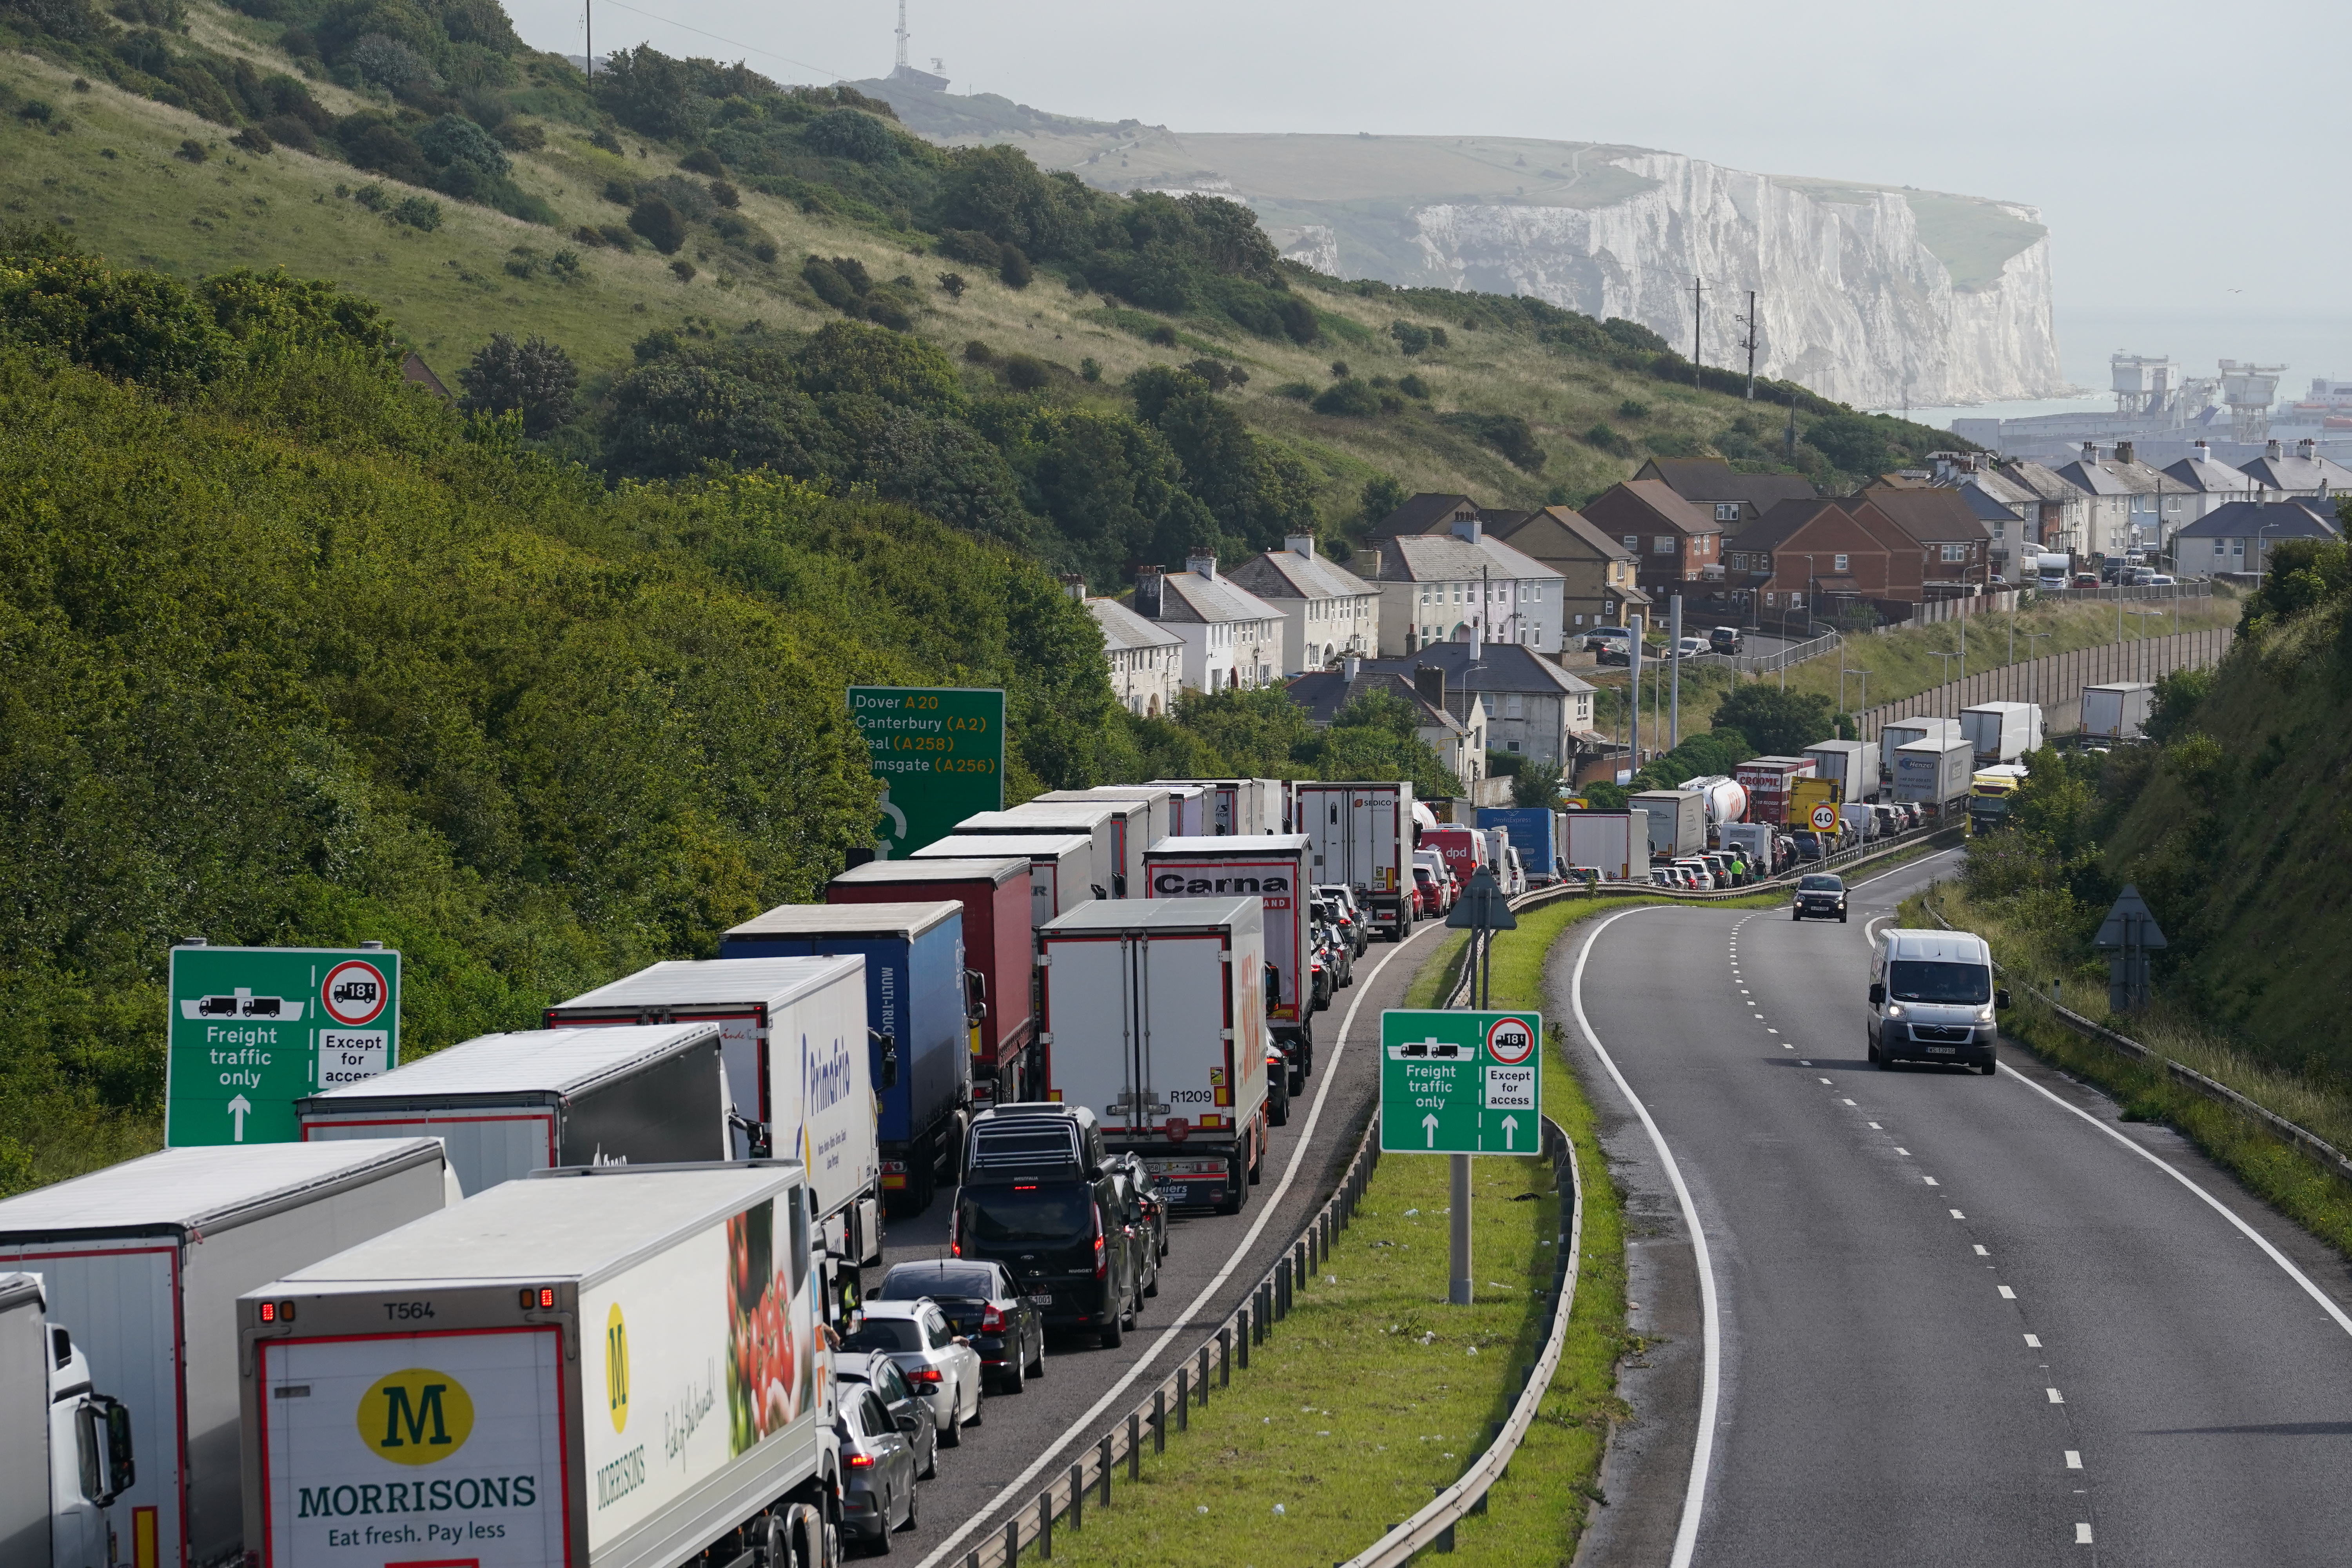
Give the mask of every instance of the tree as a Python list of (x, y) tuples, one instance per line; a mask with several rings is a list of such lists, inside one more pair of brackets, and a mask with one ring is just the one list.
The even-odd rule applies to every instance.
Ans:
[(665, 255), (673, 255), (683, 247), (687, 237), (686, 218), (670, 203), (658, 196), (648, 196), (636, 204), (628, 220), (628, 226)]
[(1369, 525), (1379, 523), (1401, 507), (1409, 497), (1402, 482), (1388, 475), (1379, 475), (1366, 481), (1360, 495), (1360, 519)]
[(457, 374), (465, 392), (463, 405), (471, 412), (520, 413), (526, 435), (541, 437), (569, 421), (575, 410), (575, 395), (580, 376), (567, 352), (535, 334), (520, 343), (506, 334), (497, 333)]
[(1530, 759), (1523, 762), (1513, 780), (1514, 805), (1523, 807), (1558, 807), (1564, 771), (1555, 763)]
[(1794, 755), (1835, 732), (1832, 700), (1822, 695), (1785, 691), (1774, 686), (1752, 683), (1737, 687), (1716, 710), (1711, 722), (1717, 729), (1737, 729), (1766, 754)]

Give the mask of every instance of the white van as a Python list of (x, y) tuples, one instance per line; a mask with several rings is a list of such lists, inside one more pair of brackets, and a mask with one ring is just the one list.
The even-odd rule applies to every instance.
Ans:
[(1996, 1009), (2008, 1005), (2008, 992), (1996, 986), (1989, 947), (1981, 938), (1966, 932), (1892, 928), (1882, 932), (1874, 947), (1868, 1000), (1870, 1009), (1869, 1058), (1883, 1068), (1906, 1060), (1969, 1066), (1989, 1077), (1995, 1073)]

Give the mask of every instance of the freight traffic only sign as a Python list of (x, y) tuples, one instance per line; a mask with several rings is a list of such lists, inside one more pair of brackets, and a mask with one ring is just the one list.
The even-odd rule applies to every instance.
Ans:
[(166, 1144), (179, 1146), (294, 1142), (300, 1136), (293, 1103), (307, 1095), (384, 1073), (397, 1064), (400, 954), (384, 949), (248, 948), (179, 946), (170, 953)]
[(868, 746), (873, 776), (886, 786), (873, 840), (879, 858), (903, 858), (949, 835), (959, 822), (976, 813), (1003, 809), (1004, 696), (1000, 689), (915, 689), (852, 687), (847, 693), (850, 710)]
[(1470, 1153), (1533, 1153), (1539, 1151), (1542, 1016), (1538, 1013), (1391, 1010), (1383, 1013), (1381, 1095), (1381, 1147), (1383, 1152)]

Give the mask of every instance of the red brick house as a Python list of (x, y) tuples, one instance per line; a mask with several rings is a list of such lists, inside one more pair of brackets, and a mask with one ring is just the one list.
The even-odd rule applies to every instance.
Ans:
[(1636, 584), (1654, 601), (1672, 593), (1696, 594), (1696, 584), (1703, 581), (1711, 586), (1722, 579), (1724, 526), (1659, 479), (1634, 479), (1619, 484), (1580, 509), (1585, 519), (1637, 555)]
[(1923, 550), (1917, 542), (1867, 500), (1784, 500), (1772, 508), (1727, 546), (1727, 585), (1750, 593), (1759, 616), (1768, 622), (1798, 616), (1834, 618), (1843, 606), (1866, 601), (1882, 609), (1920, 601)]

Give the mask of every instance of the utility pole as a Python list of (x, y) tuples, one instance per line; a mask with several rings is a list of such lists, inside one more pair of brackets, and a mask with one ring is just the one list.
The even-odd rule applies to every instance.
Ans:
[(593, 0), (583, 0), (583, 24), (584, 53), (583, 58), (586, 74), (592, 84), (593, 72)]
[(1679, 676), (1682, 656), (1683, 616), (1683, 595), (1677, 593), (1671, 596), (1669, 604), (1669, 658), (1671, 661), (1670, 750), (1679, 745)]
[(1756, 309), (1757, 291), (1750, 289), (1748, 293), (1748, 310), (1746, 320), (1747, 380), (1745, 399), (1752, 403), (1754, 397), (1755, 366), (1756, 354), (1759, 344)]
[(1646, 616), (1636, 616), (1629, 618), (1633, 629), (1629, 640), (1629, 685), (1631, 737), (1628, 753), (1628, 779), (1640, 769), (1640, 707), (1643, 646), (1646, 629)]
[(1692, 357), (1694, 368), (1694, 386), (1702, 385), (1700, 371), (1702, 363), (1701, 346), (1703, 313), (1702, 291), (1704, 279), (1694, 277), (1694, 352)]

